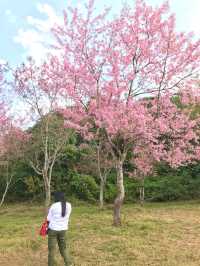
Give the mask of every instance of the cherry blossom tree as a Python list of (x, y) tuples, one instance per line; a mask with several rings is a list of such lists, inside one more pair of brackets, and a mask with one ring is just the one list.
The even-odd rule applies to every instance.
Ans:
[(29, 138), (28, 135), (19, 128), (13, 125), (10, 119), (8, 123), (7, 121), (6, 129), (4, 125), (4, 132), (2, 132), (1, 136), (1, 140), (2, 148), (0, 156), (0, 166), (2, 171), (1, 174), (3, 174), (5, 184), (5, 188), (1, 198), (0, 204), (0, 208), (2, 206), (5, 200), (5, 198), (11, 186), (15, 185), (19, 180), (19, 179), (16, 175), (16, 170), (17, 164), (20, 159), (24, 158), (24, 148)]
[[(54, 34), (57, 40), (55, 47), (61, 51), (59, 62), (63, 69), (62, 94), (67, 99), (68, 107), (65, 111), (66, 126), (74, 128), (82, 133), (87, 139), (92, 139), (94, 135), (92, 130), (94, 126), (104, 131), (115, 163), (117, 175), (117, 186), (118, 192), (114, 205), (114, 225), (121, 225), (120, 211), (125, 195), (123, 180), (123, 165), (129, 151), (135, 154), (141, 148), (146, 147), (156, 160), (165, 160), (172, 165), (177, 166), (192, 160), (191, 143), (196, 141), (196, 136), (191, 132), (195, 124), (188, 119), (187, 115), (182, 113), (172, 101), (172, 94), (196, 80), (200, 64), (200, 41), (195, 41), (191, 33), (177, 32), (175, 26), (175, 16), (169, 13), (169, 7), (167, 2), (156, 8), (149, 6), (142, 0), (137, 0), (134, 7), (125, 4), (118, 17), (111, 19), (106, 19), (109, 10), (107, 9), (99, 15), (95, 14), (94, 8), (95, 2), (90, 0), (86, 6), (86, 12), (82, 12), (76, 8), (70, 8), (64, 12), (64, 24), (53, 29)], [(143, 99), (142, 98), (153, 97), (150, 109)]]
[(5, 67), (4, 65), (0, 65), (0, 149), (1, 153), (2, 153), (4, 149), (3, 146), (3, 141), (2, 136), (3, 138), (3, 133), (5, 130), (8, 120), (8, 118), (6, 110), (7, 109), (6, 106), (5, 101), (3, 99), (4, 93), (5, 75)]
[[(0, 104), (0, 164), (1, 174), (3, 174), (3, 176), (2, 178), (4, 182), (2, 182), (3, 186), (5, 182), (5, 188), (1, 197), (0, 204), (0, 208), (3, 204), (8, 191), (10, 185), (12, 181), (13, 177), (12, 175), (9, 175), (8, 164), (8, 151), (7, 146), (8, 142), (7, 137), (8, 132), (10, 123), (10, 119), (8, 118), (4, 102), (2, 101)], [(1, 95), (2, 98), (2, 92), (0, 95)], [(3, 81), (3, 76), (2, 79)]]
[(10, 109), (9, 108), (9, 104), (5, 102), (6, 96), (5, 98), (7, 82), (5, 78), (5, 73), (8, 69), (8, 65), (2, 65), (0, 68), (0, 162), (1, 174), (4, 182), (2, 182), (3, 186), (5, 182), (5, 187), (2, 194), (0, 202), (0, 208), (4, 202), (5, 198), (10, 187), (13, 183), (13, 179), (15, 176), (14, 166), (16, 161), (23, 156), (23, 148), (27, 141), (27, 134), (20, 129), (16, 122), (12, 118), (11, 114), (9, 113)]
[(137, 180), (140, 184), (139, 189), (139, 196), (140, 204), (143, 206), (145, 199), (145, 178), (154, 173), (155, 164), (156, 162), (154, 157), (149, 147), (140, 147), (138, 150), (138, 152), (136, 148), (134, 156), (136, 157), (131, 159), (133, 160), (131, 160), (134, 167), (134, 170), (132, 171), (128, 171), (128, 176), (133, 179)]
[(59, 74), (63, 73), (64, 69), (60, 69), (61, 65), (57, 63), (57, 58), (52, 56), (46, 62), (37, 65), (31, 57), (28, 61), (17, 68), (14, 73), (15, 80), (14, 85), (15, 90), (20, 100), (23, 100), (27, 110), (25, 114), (29, 119), (28, 124), (33, 127), (32, 129), (32, 134), (30, 134), (29, 144), (27, 147), (27, 158), (31, 167), (34, 169), (35, 173), (43, 177), (45, 193), (45, 205), (47, 211), (49, 206), (51, 197), (51, 184), (53, 169), (56, 162), (61, 155), (70, 134), (71, 133), (64, 128), (64, 122), (62, 117), (58, 114), (57, 109), (62, 103), (61, 94), (62, 96), (62, 75), (59, 79)]
[(198, 119), (192, 119), (191, 114), (193, 111), (191, 107), (192, 102), (192, 98), (194, 98), (194, 93), (189, 92), (191, 97), (187, 96), (187, 102), (190, 106), (190, 110), (185, 111), (182, 107), (186, 102), (186, 97), (185, 92), (179, 95), (179, 107), (175, 100), (175, 95), (162, 95), (160, 98), (160, 113), (158, 117), (157, 112), (157, 99), (151, 99), (146, 103), (152, 116), (152, 122), (151, 133), (153, 138), (149, 145), (141, 146), (136, 147), (134, 154), (133, 163), (136, 169), (133, 173), (129, 173), (129, 175), (140, 180), (142, 184), (140, 193), (141, 204), (144, 200), (144, 180), (146, 176), (154, 172), (156, 163), (162, 161), (167, 163), (172, 167), (178, 167), (185, 164), (192, 163), (199, 159), (198, 151), (199, 141), (199, 123)]

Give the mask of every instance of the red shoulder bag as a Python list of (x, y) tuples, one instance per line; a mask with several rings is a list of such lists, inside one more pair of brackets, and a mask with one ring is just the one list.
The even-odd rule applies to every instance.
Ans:
[(42, 224), (42, 225), (40, 229), (40, 233), (39, 234), (44, 237), (45, 236), (47, 235), (48, 229), (48, 223), (47, 218)]

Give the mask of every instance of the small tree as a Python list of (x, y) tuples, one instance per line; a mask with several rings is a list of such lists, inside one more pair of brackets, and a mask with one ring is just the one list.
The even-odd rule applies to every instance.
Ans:
[(109, 174), (114, 166), (112, 156), (110, 153), (109, 145), (105, 141), (105, 140), (101, 135), (101, 138), (98, 138), (98, 142), (97, 142), (93, 139), (90, 143), (86, 144), (86, 143), (81, 144), (80, 148), (81, 150), (81, 159), (79, 163), (78, 162), (78, 167), (82, 173), (82, 171), (91, 173), (94, 175), (99, 177), (100, 186), (99, 187), (99, 204), (100, 208), (103, 208), (104, 204), (104, 193), (107, 180)]
[(45, 205), (47, 210), (50, 203), (51, 195), (51, 186), (52, 174), (55, 163), (61, 155), (69, 136), (70, 132), (64, 128), (64, 122), (62, 116), (56, 111), (61, 100), (62, 85), (57, 75), (59, 75), (59, 66), (55, 58), (51, 57), (48, 62), (46, 62), (38, 66), (30, 57), (27, 64), (23, 64), (17, 68), (14, 74), (15, 78), (15, 89), (20, 99), (26, 103), (27, 109), (26, 115), (28, 115), (30, 119), (29, 123), (35, 124), (30, 135), (30, 144), (28, 147), (29, 151), (27, 157), (31, 166), (37, 174), (43, 177), (45, 193)]
[(134, 167), (135, 167), (134, 171), (128, 172), (130, 178), (133, 178), (140, 182), (139, 191), (139, 196), (140, 204), (143, 206), (145, 199), (145, 180), (147, 176), (153, 173), (154, 169), (154, 165), (155, 161), (154, 156), (155, 155), (151, 154), (149, 149), (145, 149), (145, 147), (139, 147), (138, 151), (135, 152), (135, 158), (132, 159)]
[(5, 84), (5, 78), (4, 74), (5, 70), (5, 66), (4, 65), (0, 65), (0, 94), (1, 98), (0, 105), (0, 165), (1, 173), (4, 173), (6, 183), (4, 191), (0, 201), (0, 207), (3, 205), (9, 186), (12, 180), (8, 173), (8, 161), (5, 160), (5, 156), (4, 156), (6, 151), (5, 142), (5, 134), (8, 128), (8, 124), (9, 120), (6, 111), (5, 104), (3, 101), (3, 88)]
[(4, 182), (2, 183), (5, 183), (5, 188), (2, 195), (0, 203), (0, 207), (2, 206), (5, 200), (5, 198), (11, 186), (15, 184), (19, 179), (16, 175), (16, 171), (17, 165), (20, 159), (25, 157), (24, 156), (24, 147), (26, 144), (28, 139), (27, 134), (26, 134), (20, 129), (8, 123), (6, 128), (6, 130), (4, 126), (4, 132), (1, 136), (1, 140), (2, 144), (1, 148), (0, 161), (1, 174)]
[(99, 200), (100, 208), (103, 208), (104, 204), (104, 192), (108, 176), (112, 169), (114, 165), (113, 164), (112, 156), (110, 152), (108, 144), (105, 141), (104, 143), (100, 141), (99, 144), (98, 146), (97, 144), (97, 167), (99, 175), (100, 181), (100, 189)]
[(4, 183), (6, 183), (4, 191), (0, 201), (0, 208), (3, 205), (4, 201), (10, 185), (12, 180), (12, 176), (10, 177), (9, 178), (8, 169), (8, 162), (6, 161), (0, 161), (0, 165), (1, 173), (5, 173), (5, 178), (6, 182)]

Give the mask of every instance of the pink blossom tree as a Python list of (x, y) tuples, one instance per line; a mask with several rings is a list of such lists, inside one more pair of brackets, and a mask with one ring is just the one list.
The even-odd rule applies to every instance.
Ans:
[(0, 162), (1, 174), (2, 174), (4, 178), (5, 188), (0, 201), (0, 207), (2, 206), (5, 200), (5, 198), (11, 186), (12, 186), (18, 182), (19, 180), (16, 175), (16, 165), (18, 161), (19, 160), (23, 158), (24, 158), (24, 147), (27, 143), (28, 139), (28, 135), (19, 128), (13, 125), (10, 119), (7, 123), (6, 128), (4, 124), (4, 132), (1, 133), (1, 145)]
[[(172, 167), (178, 167), (185, 164), (192, 163), (199, 159), (198, 151), (199, 141), (199, 132), (198, 134), (199, 126), (199, 119), (192, 119), (191, 115), (195, 107), (191, 108), (192, 100), (194, 97), (194, 93), (190, 91), (190, 98), (187, 94), (187, 106), (183, 107), (185, 105), (186, 97), (185, 92), (180, 94), (177, 91), (177, 95), (179, 103), (176, 103), (174, 95), (162, 95), (160, 98), (159, 105), (160, 112), (158, 117), (157, 108), (157, 98), (147, 101), (148, 109), (152, 116), (152, 120), (151, 133), (153, 137), (152, 141), (149, 142), (149, 145), (141, 146), (136, 147), (133, 160), (136, 170), (134, 173), (130, 173), (130, 176), (137, 178), (143, 183), (146, 176), (154, 172), (156, 162), (162, 161), (167, 163)], [(144, 186), (142, 186), (141, 193), (141, 203), (144, 199)], [(188, 111), (188, 104), (190, 108)]]
[[(173, 93), (194, 81), (199, 70), (200, 60), (200, 41), (195, 41), (190, 33), (177, 32), (175, 28), (175, 16), (169, 13), (169, 7), (167, 2), (156, 8), (149, 6), (142, 0), (137, 0), (134, 7), (124, 5), (118, 17), (111, 19), (106, 19), (109, 9), (105, 10), (101, 15), (95, 15), (94, 8), (94, 1), (90, 0), (86, 6), (86, 13), (82, 12), (76, 8), (70, 8), (64, 12), (64, 25), (55, 27), (53, 31), (57, 40), (56, 48), (61, 50), (61, 55), (58, 62), (63, 66), (63, 94), (67, 99), (69, 106), (69, 98), (72, 108), (65, 109), (66, 126), (75, 128), (88, 138), (93, 138), (92, 130), (94, 126), (103, 130), (109, 144), (116, 165), (118, 193), (114, 205), (114, 225), (121, 225), (120, 212), (125, 193), (123, 182), (123, 167), (128, 151), (132, 151), (134, 159), (135, 152), (142, 147), (146, 147), (156, 160), (166, 160), (172, 165), (177, 166), (192, 160), (191, 146), (191, 140), (196, 137), (191, 131), (194, 126), (192, 122), (188, 120), (186, 114), (182, 114), (171, 101), (171, 96), (163, 93), (168, 92)], [(151, 109), (140, 98), (153, 97)]]
[(15, 81), (14, 86), (15, 91), (21, 101), (23, 101), (26, 107), (26, 111), (25, 115), (29, 118), (28, 122), (30, 126), (36, 126), (35, 134), (30, 134), (29, 145), (27, 145), (27, 156), (28, 162), (35, 172), (37, 174), (43, 177), (45, 194), (45, 206), (47, 211), (48, 209), (51, 198), (51, 184), (54, 166), (56, 162), (61, 155), (71, 133), (64, 128), (64, 123), (63, 118), (58, 114), (57, 109), (62, 103), (63, 78), (62, 77), (64, 70), (56, 57), (50, 56), (47, 61), (41, 64), (37, 64), (31, 57), (28, 61), (15, 69), (14, 74)]
[(4, 65), (0, 65), (0, 150), (2, 153), (4, 149), (3, 146), (3, 141), (2, 139), (3, 133), (5, 130), (8, 120), (8, 118), (6, 110), (7, 109), (6, 106), (5, 102), (3, 100), (4, 93), (5, 75), (5, 67)]
[(152, 153), (151, 148), (150, 150), (148, 146), (146, 147), (138, 147), (135, 151), (134, 157), (131, 161), (134, 167), (134, 169), (133, 171), (129, 171), (128, 174), (129, 178), (135, 179), (135, 180), (139, 181), (140, 186), (139, 187), (139, 196), (140, 204), (143, 206), (145, 199), (145, 179), (150, 175), (154, 173), (154, 169), (155, 167), (156, 161)]
[(5, 98), (7, 82), (5, 78), (5, 72), (8, 66), (2, 65), (4, 66), (0, 66), (0, 162), (1, 176), (3, 179), (2, 185), (6, 184), (0, 200), (0, 207), (3, 205), (5, 198), (10, 187), (13, 183), (14, 173), (14, 165), (17, 159), (21, 158), (23, 155), (22, 148), (25, 144), (27, 140), (27, 134), (24, 133), (23, 130), (18, 127), (16, 121), (14, 121), (9, 113), (10, 109), (9, 108), (9, 104), (5, 102)]

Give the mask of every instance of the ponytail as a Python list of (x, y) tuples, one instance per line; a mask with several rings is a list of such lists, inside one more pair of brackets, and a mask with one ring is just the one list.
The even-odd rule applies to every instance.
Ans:
[(63, 192), (58, 191), (53, 193), (54, 195), (55, 202), (60, 202), (61, 204), (61, 217), (64, 217), (66, 214), (66, 203), (65, 199), (64, 194)]
[(66, 202), (65, 201), (61, 201), (61, 207), (62, 211), (61, 215), (63, 218), (66, 214)]

